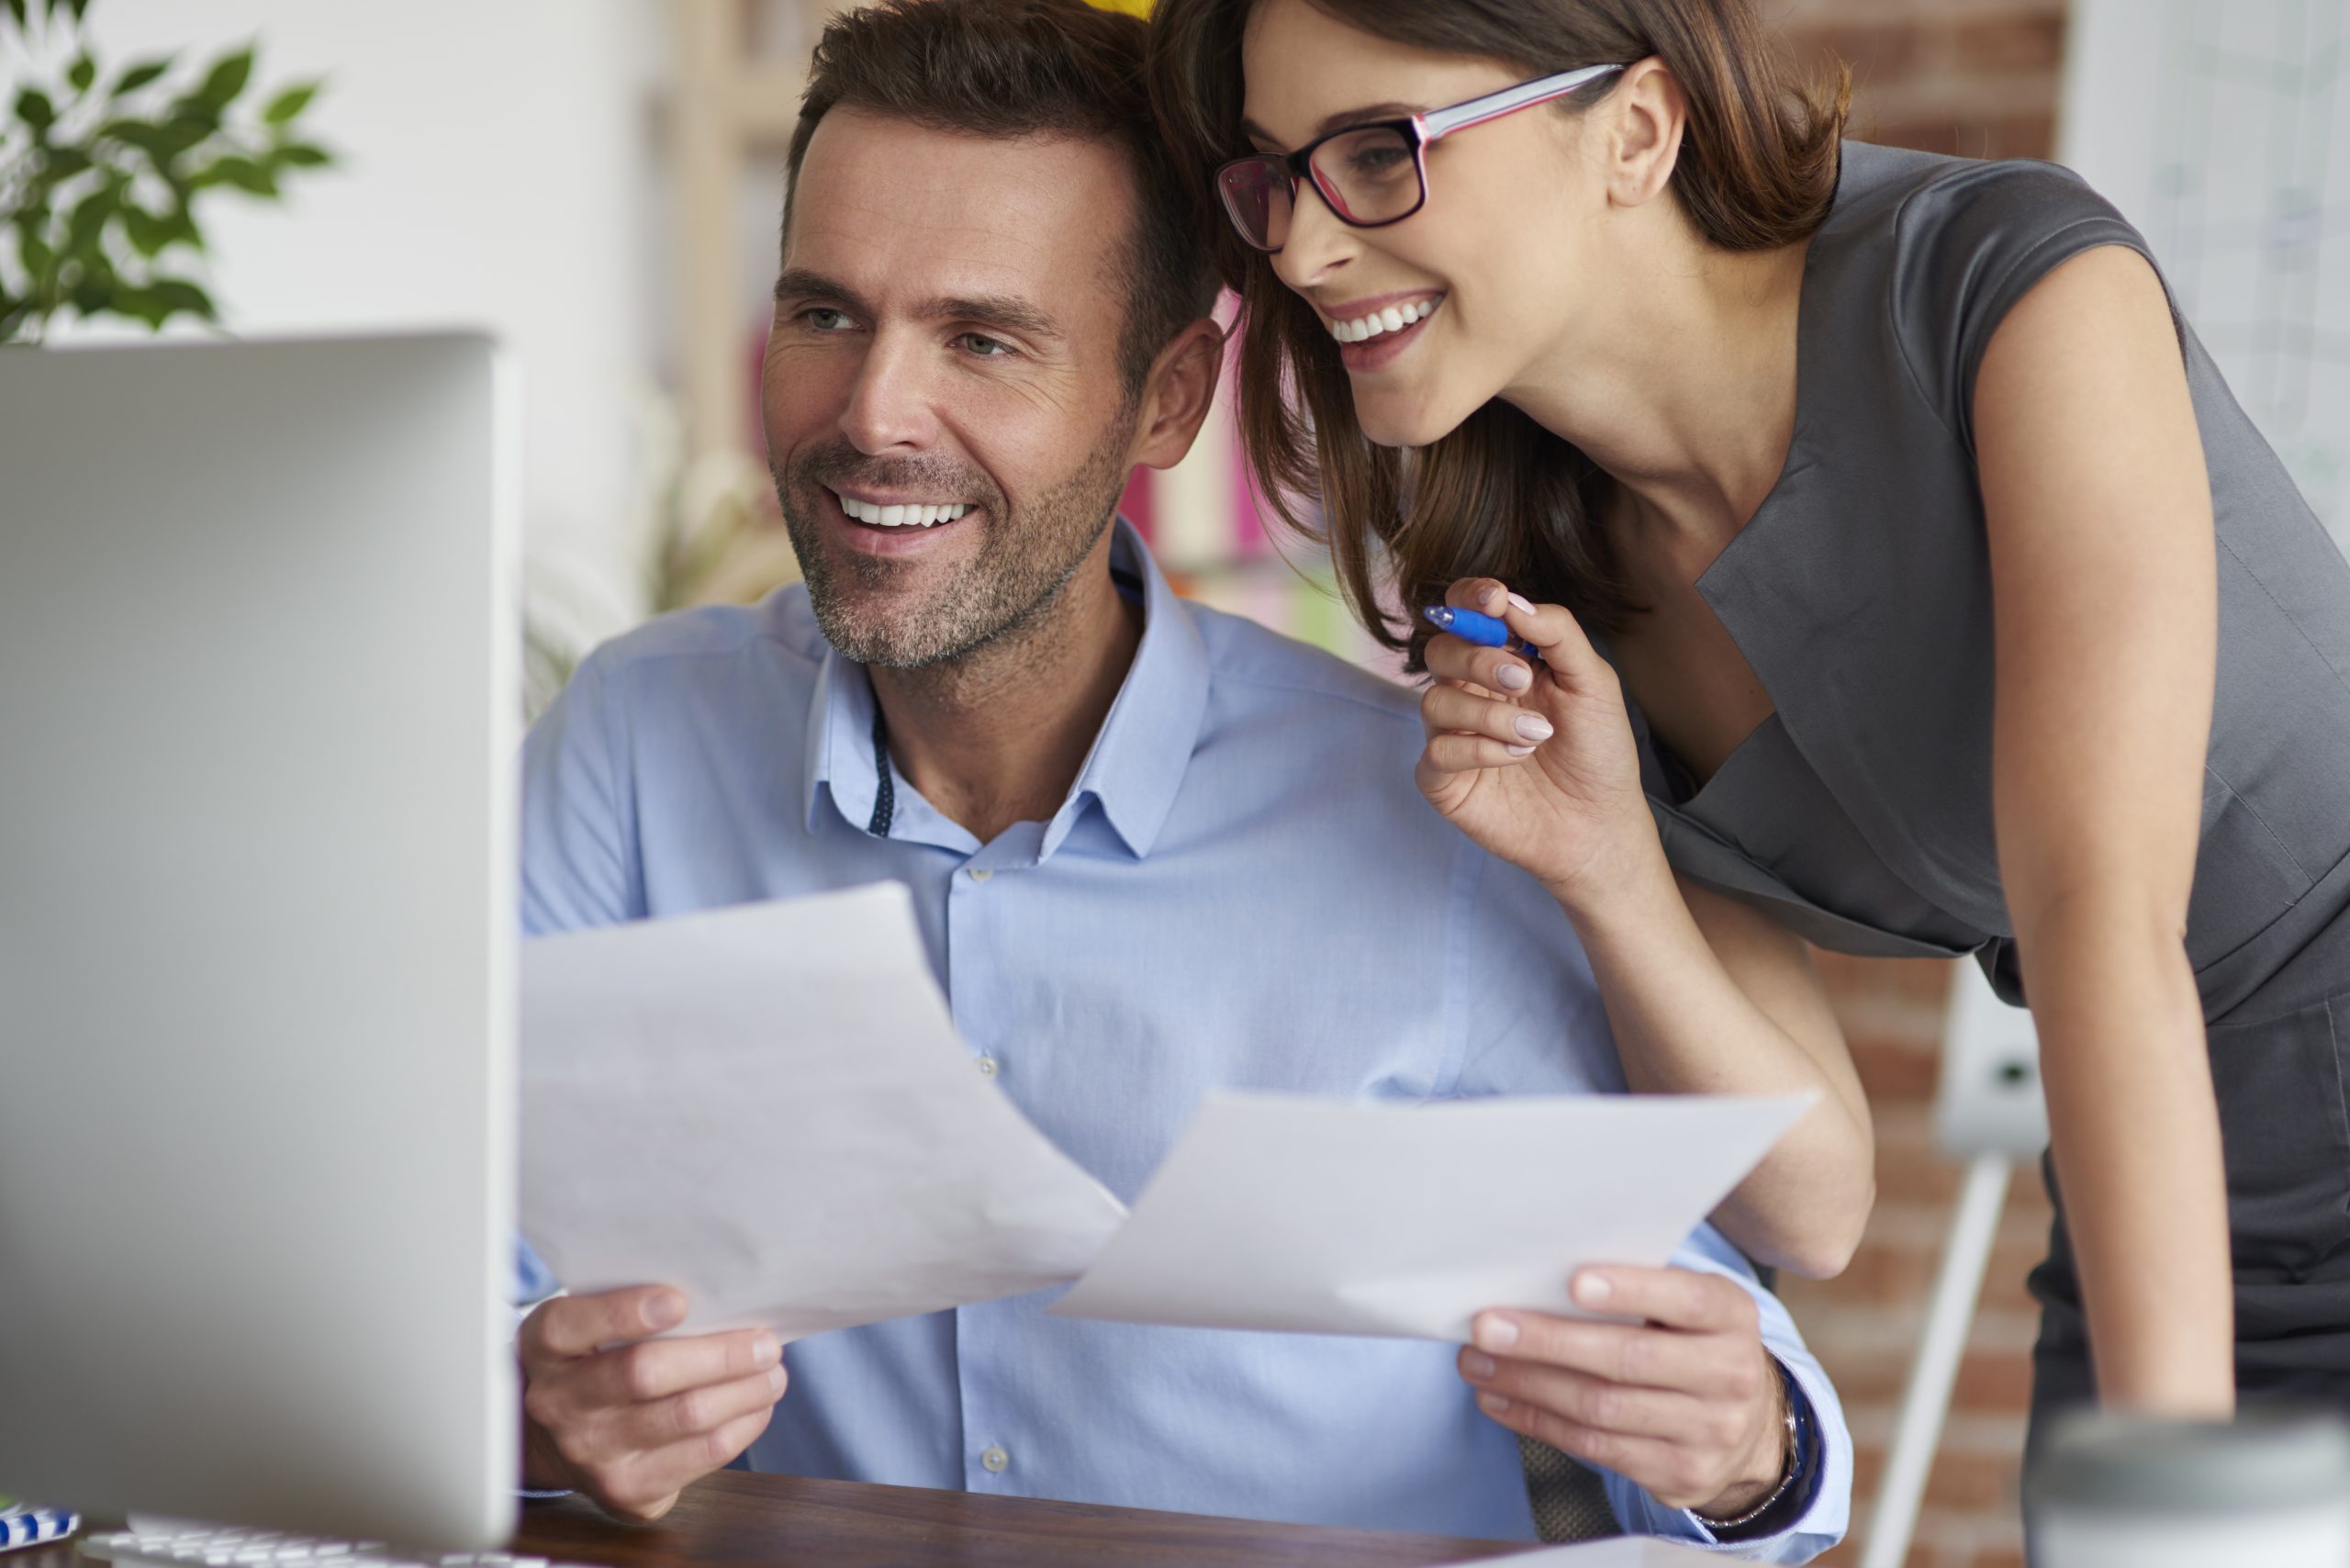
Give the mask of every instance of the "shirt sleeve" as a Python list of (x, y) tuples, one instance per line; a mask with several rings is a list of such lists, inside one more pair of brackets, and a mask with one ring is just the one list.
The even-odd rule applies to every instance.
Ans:
[(1762, 1287), (1729, 1244), (1709, 1226), (1702, 1226), (1674, 1255), (1673, 1265), (1731, 1278), (1754, 1297), (1760, 1312), (1762, 1342), (1786, 1374), (1792, 1397), (1798, 1399), (1817, 1435), (1816, 1465), (1800, 1484), (1809, 1488), (1805, 1503), (1787, 1511), (1785, 1526), (1775, 1533), (1751, 1540), (1719, 1540), (1689, 1512), (1662, 1504), (1634, 1484), (1613, 1473), (1600, 1472), (1617, 1520), (1628, 1533), (1661, 1537), (1697, 1549), (1751, 1561), (1784, 1563), (1803, 1563), (1840, 1542), (1849, 1527), (1854, 1450), (1837, 1394), (1778, 1298)]
[(532, 726), (522, 749), (520, 923), (525, 935), (538, 935), (643, 918), (644, 904), (629, 778), (621, 767), (602, 662), (591, 655), (556, 700)]
[(1996, 331), (2017, 303), (2058, 265), (2089, 249), (2118, 244), (2153, 260), (2147, 242), (2113, 206), (2074, 173), (2052, 162), (2012, 160), (1968, 164), (1919, 188), (1905, 199), (1898, 219), (1892, 316), (1902, 351), (1921, 393), (1971, 453), (1973, 394), (1980, 364)]

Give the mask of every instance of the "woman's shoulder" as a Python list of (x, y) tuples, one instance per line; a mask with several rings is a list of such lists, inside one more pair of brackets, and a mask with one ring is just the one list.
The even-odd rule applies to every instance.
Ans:
[(2085, 221), (2108, 220), (2126, 224), (2116, 208), (2075, 172), (2057, 163), (2033, 159), (1972, 159), (1848, 140), (1842, 144), (1839, 189), (1821, 237), (1927, 245), (1953, 234), (2042, 235)]
[(2147, 242), (2114, 206), (2071, 169), (2041, 161), (1964, 159), (1847, 141), (1835, 206), (1812, 244), (1821, 288), (1889, 330), (1919, 391), (1957, 431), (1966, 431), (1975, 374), (1992, 335), (2016, 302), (2064, 261), (2098, 245), (2120, 244), (2153, 260)]

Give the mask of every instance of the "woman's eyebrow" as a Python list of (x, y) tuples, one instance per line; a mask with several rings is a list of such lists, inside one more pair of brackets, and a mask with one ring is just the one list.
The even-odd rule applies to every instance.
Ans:
[[(1309, 140), (1337, 129), (1365, 121), (1410, 118), (1425, 111), (1422, 106), (1394, 102), (1381, 102), (1345, 109), (1324, 117), (1315, 127)], [(1253, 120), (1244, 118), (1241, 126), (1243, 133), (1269, 150), (1281, 150), (1282, 143)]]

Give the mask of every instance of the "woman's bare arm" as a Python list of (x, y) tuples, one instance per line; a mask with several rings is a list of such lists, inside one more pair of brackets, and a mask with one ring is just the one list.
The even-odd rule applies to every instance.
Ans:
[(2073, 258), (2039, 283), (2001, 322), (1980, 365), (1974, 423), (1989, 540), (1997, 631), (1994, 800), (2002, 880), (2042, 1047), (2054, 1160), (2068, 1215), (2102, 1396), (2109, 1403), (2170, 1414), (2220, 1415), (2232, 1408), (2232, 1297), (2221, 1150), (2199, 1001), (2182, 941), (2195, 864), (2216, 662), (2216, 552), (2207, 470), (2165, 297), (2150, 266), (2132, 251), (2107, 246)]

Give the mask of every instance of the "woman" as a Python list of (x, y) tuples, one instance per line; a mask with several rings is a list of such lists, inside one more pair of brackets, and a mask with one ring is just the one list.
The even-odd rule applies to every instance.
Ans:
[[(1873, 954), (1975, 954), (2010, 1002), (2029, 996), (2042, 1044), (2059, 1216), (2033, 1287), (2043, 1303), (2034, 1413), (2091, 1397), (2156, 1413), (2224, 1415), (2240, 1383), (2350, 1401), (2350, 1126), (2342, 1086), (2350, 972), (2350, 571), (2169, 304), (2141, 238), (2073, 175), (2047, 165), (1941, 159), (1843, 141), (1846, 94), (1790, 82), (1742, 0), (1159, 0), (1152, 86), (1173, 146), (1222, 211), (1227, 274), (1245, 300), (1240, 412), (1267, 490), (1315, 495), (1352, 605), (1431, 673), (1421, 787), (1465, 832), (1550, 886), (1602, 967), (1650, 976), (1651, 1005), (1739, 1012), (1738, 987), (1705, 944), (1730, 900), (1821, 946)], [(1628, 1075), (1648, 1090), (1756, 1089), (1785, 1074), (1749, 1026), (1667, 1051), (1651, 1018), (1618, 1016)], [(1493, 612), (1540, 663), (1382, 616), (1396, 601)]]

